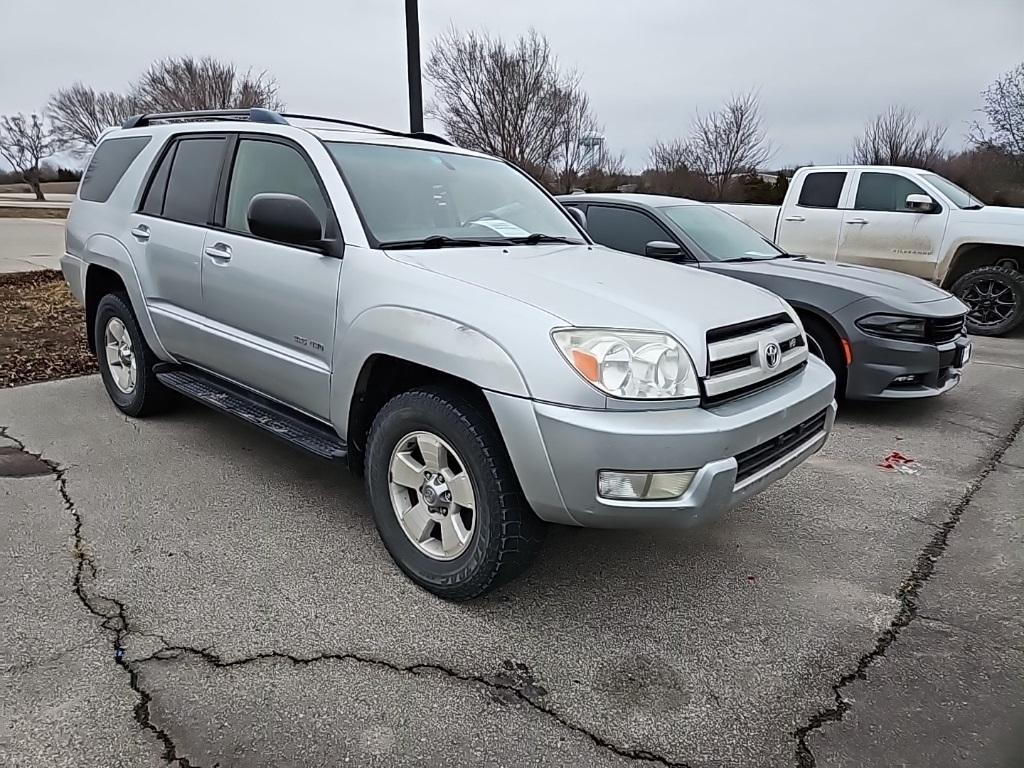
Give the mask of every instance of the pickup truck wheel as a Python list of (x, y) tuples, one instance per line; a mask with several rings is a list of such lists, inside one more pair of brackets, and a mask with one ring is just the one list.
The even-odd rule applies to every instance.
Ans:
[(841, 344), (837, 336), (825, 322), (816, 317), (801, 315), (807, 337), (808, 351), (826, 363), (832, 370), (836, 378), (836, 398), (841, 399), (845, 396), (847, 377), (847, 367)]
[(122, 292), (104, 295), (97, 306), (94, 334), (98, 362), (102, 380), (110, 398), (117, 408), (131, 417), (142, 417), (166, 410), (172, 399), (171, 393), (155, 377), (153, 366), (159, 361), (147, 345), (135, 318), (128, 296)]
[(959, 278), (952, 287), (952, 292), (971, 308), (966, 319), (968, 332), (975, 335), (996, 336), (1010, 332), (1024, 321), (1024, 274), (1005, 266), (988, 265), (971, 270)]
[(365, 463), (365, 478), (377, 528), (390, 555), (409, 578), (435, 595), (451, 600), (468, 600), (484, 594), (522, 572), (539, 548), (545, 526), (528, 507), (500, 435), (490, 416), (468, 400), (446, 388), (432, 387), (409, 391), (393, 398), (378, 412), (368, 436)]

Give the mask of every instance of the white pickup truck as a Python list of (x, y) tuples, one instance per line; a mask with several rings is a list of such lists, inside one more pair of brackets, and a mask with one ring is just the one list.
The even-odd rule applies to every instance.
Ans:
[(881, 267), (921, 277), (950, 290), (972, 308), (967, 320), (969, 332), (981, 335), (1003, 335), (1024, 322), (1024, 209), (986, 206), (969, 193), (943, 177), (921, 169), (883, 166), (804, 167), (795, 173), (782, 206), (724, 204), (717, 206), (742, 220), (788, 252), (826, 260)]

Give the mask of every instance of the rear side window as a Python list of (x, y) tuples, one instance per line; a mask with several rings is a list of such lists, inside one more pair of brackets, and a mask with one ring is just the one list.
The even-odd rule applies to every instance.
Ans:
[[(213, 204), (218, 186), (226, 141), (225, 137), (191, 137), (178, 140), (158, 167), (142, 210), (184, 223), (206, 225), (211, 221)], [(166, 175), (166, 186), (161, 199), (161, 175)], [(154, 209), (158, 202), (162, 203), (159, 215)]]
[(902, 212), (910, 210), (906, 207), (906, 199), (909, 194), (927, 194), (918, 185), (905, 177), (889, 173), (865, 172), (860, 175), (855, 204), (856, 210), (877, 211)]
[(806, 207), (829, 208), (837, 208), (847, 173), (843, 172), (816, 172), (808, 174), (805, 178), (798, 201), (798, 205)]
[(165, 195), (170, 169), (173, 162), (176, 146), (171, 146), (164, 155), (159, 166), (150, 183), (141, 210), (144, 213), (158, 216), (162, 215)]
[(100, 142), (84, 175), (80, 186), (79, 197), (84, 200), (99, 202), (106, 202), (130, 165), (152, 138), (146, 135), (135, 137), (114, 138)]

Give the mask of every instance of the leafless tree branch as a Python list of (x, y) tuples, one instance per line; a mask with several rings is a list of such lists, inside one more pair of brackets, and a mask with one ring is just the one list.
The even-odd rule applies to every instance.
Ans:
[(981, 93), (984, 103), (982, 110), (986, 117), (987, 125), (973, 124), (969, 138), (978, 147), (995, 149), (1013, 157), (1019, 165), (1024, 165), (1024, 62), (998, 78)]
[(920, 122), (917, 113), (904, 106), (893, 105), (866, 124), (863, 135), (855, 139), (853, 146), (853, 161), (858, 164), (873, 165), (899, 165), (926, 168), (932, 168), (944, 157), (943, 142), (947, 127)]
[(101, 134), (106, 127), (119, 125), (140, 110), (132, 97), (114, 92), (98, 91), (79, 82), (59, 90), (50, 97), (47, 113), (52, 123), (55, 137), (63, 147), (80, 154), (86, 152), (95, 147)]
[(137, 82), (132, 86), (130, 96), (141, 110), (147, 112), (161, 112), (258, 107), (280, 109), (284, 106), (278, 97), (278, 85), (275, 79), (265, 72), (254, 73), (250, 69), (241, 74), (234, 65), (209, 57), (197, 58), (184, 56), (177, 58), (166, 58), (153, 63)]
[(46, 200), (40, 184), (41, 161), (51, 156), (58, 150), (58, 142), (47, 124), (46, 116), (35, 113), (27, 116), (22, 113), (0, 116), (0, 154), (33, 190), (38, 201)]

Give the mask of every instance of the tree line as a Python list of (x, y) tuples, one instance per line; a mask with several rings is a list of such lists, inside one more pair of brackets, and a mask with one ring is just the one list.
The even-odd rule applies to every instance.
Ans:
[[(626, 171), (623, 154), (610, 150), (579, 71), (563, 66), (546, 37), (534, 30), (509, 42), (482, 32), (461, 32), (453, 28), (433, 41), (423, 71), (434, 92), (425, 113), (439, 121), (454, 143), (509, 159), (556, 192), (626, 189), (712, 200), (772, 203), (782, 199), (794, 168), (765, 172), (776, 151), (760, 115), (759, 94), (755, 91), (731, 95), (719, 109), (695, 113), (686, 133), (651, 143), (642, 171)], [(259, 107), (282, 108), (276, 80), (265, 72), (241, 71), (231, 64), (208, 58), (181, 57), (158, 60), (123, 92), (103, 92), (78, 82), (53, 94), (42, 113), (0, 116), (0, 153), (42, 200), (39, 182), (43, 161), (60, 151), (89, 152), (104, 129), (140, 112)], [(868, 121), (850, 145), (850, 163), (920, 166), (941, 173), (990, 203), (1024, 205), (1024, 61), (979, 92), (979, 115), (959, 152), (945, 149), (948, 127), (923, 121), (909, 105), (895, 104)]]

